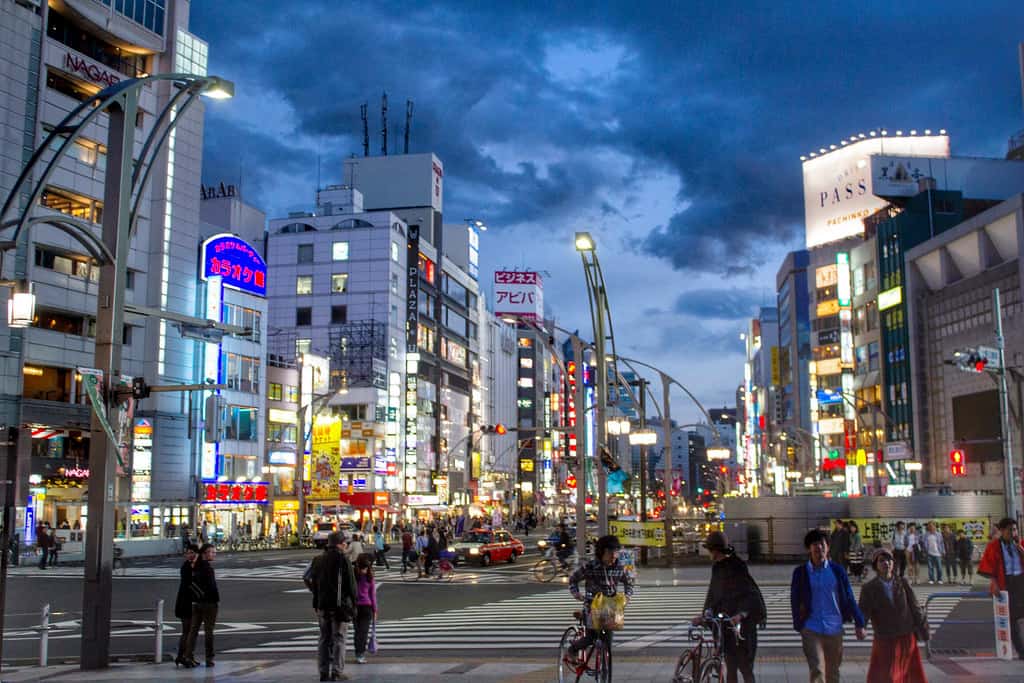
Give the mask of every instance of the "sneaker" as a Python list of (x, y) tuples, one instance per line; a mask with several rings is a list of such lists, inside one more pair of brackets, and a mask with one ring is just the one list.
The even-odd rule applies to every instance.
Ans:
[(943, 585), (943, 581), (942, 580), (938, 580), (938, 585)]
[(928, 583), (930, 585), (934, 585), (935, 582), (933, 580), (929, 580)]
[(361, 664), (366, 664), (367, 660), (365, 656), (364, 655), (360, 655), (355, 658), (356, 663)]

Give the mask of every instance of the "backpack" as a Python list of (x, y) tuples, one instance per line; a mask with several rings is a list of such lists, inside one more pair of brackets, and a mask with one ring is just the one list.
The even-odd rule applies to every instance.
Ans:
[(319, 557), (315, 557), (305, 571), (302, 578), (304, 584), (310, 592), (315, 592), (315, 576), (317, 560), (319, 560)]
[(753, 576), (748, 572), (748, 577), (758, 597), (760, 608), (760, 614), (756, 624), (761, 631), (767, 628), (767, 607), (761, 590)]

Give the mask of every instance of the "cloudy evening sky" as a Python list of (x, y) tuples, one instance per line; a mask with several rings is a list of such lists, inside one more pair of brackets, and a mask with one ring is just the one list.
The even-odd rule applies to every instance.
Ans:
[[(312, 208), (319, 154), (322, 184), (341, 182), (341, 159), (362, 152), (360, 104), (371, 104), (371, 153), (379, 154), (379, 107), (382, 90), (389, 94), (393, 142), (400, 144), (406, 98), (415, 100), (411, 152), (434, 152), (445, 162), (445, 222), (479, 216), (491, 226), (481, 242), (481, 282), (488, 293), (492, 270), (508, 266), (545, 271), (546, 306), (563, 327), (589, 329), (582, 265), (571, 244), (574, 230), (593, 232), (608, 287), (619, 352), (660, 366), (692, 389), (708, 407), (732, 405), (742, 374), (742, 347), (738, 335), (759, 305), (774, 305), (776, 272), (786, 251), (803, 246), (803, 214), (800, 155), (871, 128), (947, 128), (955, 155), (1004, 156), (1008, 137), (1024, 127), (1016, 43), (1024, 40), (1024, 4), (1019, 1), (841, 3), (692, 1), (490, 3), (201, 0), (192, 4), (192, 31), (210, 43), (210, 71), (236, 81), (235, 100), (208, 106), (204, 180), (242, 182), (244, 197), (274, 217)], [(697, 416), (679, 395), (672, 412), (685, 420)]]

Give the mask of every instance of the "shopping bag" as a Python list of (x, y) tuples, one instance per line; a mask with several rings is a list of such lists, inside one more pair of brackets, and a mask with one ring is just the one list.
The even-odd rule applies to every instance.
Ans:
[(610, 597), (600, 592), (593, 600), (591, 604), (591, 624), (593, 629), (610, 631), (621, 630), (624, 626), (624, 612), (626, 601), (626, 596), (620, 592)]
[(371, 627), (370, 634), (367, 647), (367, 651), (372, 654), (377, 653), (378, 649), (378, 645), (376, 635), (376, 618), (371, 623)]

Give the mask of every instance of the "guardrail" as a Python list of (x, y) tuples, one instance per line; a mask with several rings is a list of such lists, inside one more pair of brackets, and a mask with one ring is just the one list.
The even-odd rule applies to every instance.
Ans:
[[(933, 600), (939, 598), (955, 598), (973, 600), (982, 600), (991, 601), (992, 597), (988, 592), (944, 592), (942, 593), (934, 593), (928, 596), (925, 603), (924, 610), (924, 615), (927, 622), (928, 618), (928, 610)], [(945, 618), (942, 622), (942, 626), (951, 625), (969, 625), (992, 624), (992, 617), (985, 619), (953, 619)], [(927, 659), (931, 659), (931, 638), (925, 644), (925, 655)]]
[[(154, 633), (154, 662), (159, 663), (163, 661), (164, 599), (159, 599), (154, 608), (145, 608), (122, 610), (116, 610), (114, 614), (154, 613), (153, 621), (124, 620), (112, 620), (111, 625), (112, 632), (116, 629), (125, 629), (152, 628)], [(52, 617), (82, 616), (80, 612), (53, 612), (49, 603), (45, 603), (39, 612), (40, 622), (38, 626), (29, 627), (24, 630), (34, 630), (39, 632), (38, 666), (43, 667), (48, 666), (49, 652), (49, 632), (55, 628), (50, 623)], [(35, 612), (9, 614), (8, 617), (34, 616)]]

